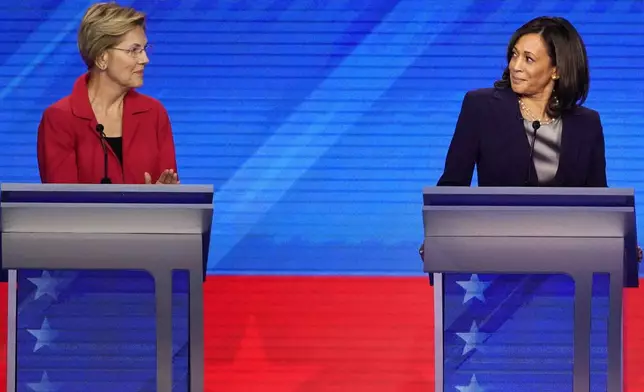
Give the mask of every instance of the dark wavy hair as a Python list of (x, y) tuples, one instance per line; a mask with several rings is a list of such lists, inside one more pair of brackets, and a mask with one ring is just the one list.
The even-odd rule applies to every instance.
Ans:
[(586, 49), (583, 40), (572, 24), (566, 19), (559, 17), (538, 17), (521, 26), (512, 36), (508, 45), (506, 56), (508, 64), (503, 73), (502, 78), (494, 83), (495, 88), (511, 88), (510, 78), (509, 63), (512, 57), (514, 47), (519, 39), (526, 34), (538, 34), (542, 37), (553, 65), (557, 67), (559, 77), (555, 82), (553, 93), (547, 105), (546, 112), (552, 118), (558, 117), (563, 113), (583, 104), (588, 96), (590, 79)]

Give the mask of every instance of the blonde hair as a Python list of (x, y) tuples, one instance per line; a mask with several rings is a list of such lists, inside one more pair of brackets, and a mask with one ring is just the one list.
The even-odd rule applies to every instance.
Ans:
[(145, 30), (145, 14), (129, 7), (123, 7), (113, 2), (108, 3), (98, 3), (91, 6), (86, 12), (82, 19), (78, 33), (78, 48), (82, 58), (89, 70), (94, 67), (98, 58), (108, 49), (120, 43), (123, 36), (137, 27), (141, 27)]

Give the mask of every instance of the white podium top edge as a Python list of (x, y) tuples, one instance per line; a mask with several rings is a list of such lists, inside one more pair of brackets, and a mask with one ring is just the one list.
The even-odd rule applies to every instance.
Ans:
[(27, 183), (2, 183), (0, 186), (0, 191), (15, 192), (100, 192), (147, 193), (154, 192), (165, 193), (214, 193), (214, 185), (168, 185), (146, 184), (138, 184), (134, 185), (130, 184), (49, 184)]
[(527, 195), (551, 195), (574, 196), (618, 196), (633, 197), (635, 192), (633, 188), (615, 188), (581, 187), (577, 188), (567, 187), (476, 187), (454, 186), (436, 186), (432, 187), (428, 186), (423, 188), (423, 194), (428, 195)]

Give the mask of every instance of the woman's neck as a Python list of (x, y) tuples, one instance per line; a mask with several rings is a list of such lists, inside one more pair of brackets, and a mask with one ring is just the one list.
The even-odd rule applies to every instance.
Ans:
[(124, 98), (128, 91), (129, 90), (118, 85), (108, 78), (106, 74), (102, 73), (95, 73), (90, 75), (88, 83), (88, 94), (91, 106), (97, 116), (101, 116), (119, 113), (121, 113), (123, 105)]

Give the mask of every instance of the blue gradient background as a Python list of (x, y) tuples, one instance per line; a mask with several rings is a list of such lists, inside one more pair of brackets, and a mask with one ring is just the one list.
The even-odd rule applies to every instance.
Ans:
[[(505, 46), (514, 29), (538, 15), (562, 15), (573, 22), (587, 43), (592, 79), (588, 106), (600, 112), (605, 132), (610, 187), (643, 187), (641, 154), (644, 99), (644, 2), (637, 0), (555, 1), (309, 0), (152, 0), (119, 2), (149, 13), (148, 36), (154, 46), (143, 92), (162, 100), (171, 116), (183, 184), (213, 183), (217, 192), (208, 274), (420, 276), (422, 272), (416, 249), (422, 239), (421, 188), (437, 181), (465, 91), (491, 85), (504, 68)], [(37, 123), (44, 108), (71, 91), (72, 83), (85, 70), (76, 49), (76, 28), (90, 0), (27, 0), (0, 3), (0, 182), (38, 182), (35, 148)], [(545, 313), (553, 296), (569, 298), (568, 284), (553, 276), (533, 292), (524, 292), (520, 307), (506, 311), (502, 320), (506, 350), (494, 356), (511, 355), (512, 341), (533, 342), (526, 352), (543, 353), (559, 344), (572, 325), (561, 320), (559, 333), (545, 335), (546, 341), (530, 340), (549, 325), (537, 325), (524, 315)], [(521, 373), (509, 368), (496, 377), (477, 376), (485, 390), (516, 390), (523, 385)], [(489, 369), (479, 362), (477, 369), (454, 373), (454, 385), (467, 385), (472, 372)], [(466, 331), (477, 314), (462, 306), (453, 310), (469, 320), (458, 327)]]

